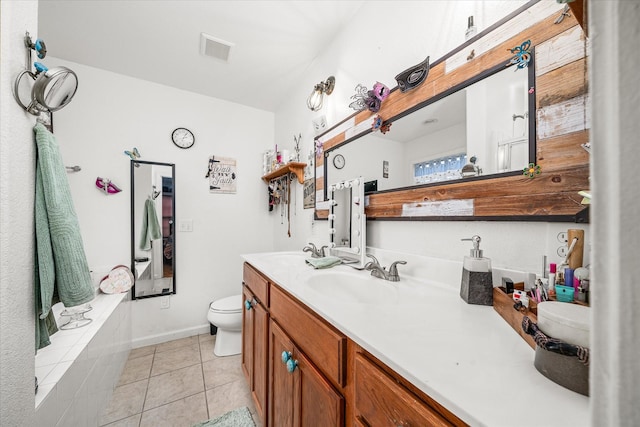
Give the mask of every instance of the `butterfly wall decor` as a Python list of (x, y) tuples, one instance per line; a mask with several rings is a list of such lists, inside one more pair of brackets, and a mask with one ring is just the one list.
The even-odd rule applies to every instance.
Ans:
[(132, 151), (125, 150), (124, 153), (124, 154), (129, 156), (131, 160), (136, 160), (142, 157), (140, 153), (136, 147), (133, 147)]
[(515, 71), (523, 68), (528, 67), (529, 63), (531, 59), (531, 51), (530, 53), (531, 41), (527, 40), (519, 46), (509, 49), (511, 53), (515, 53), (515, 55), (510, 61), (508, 65), (513, 64), (517, 65)]

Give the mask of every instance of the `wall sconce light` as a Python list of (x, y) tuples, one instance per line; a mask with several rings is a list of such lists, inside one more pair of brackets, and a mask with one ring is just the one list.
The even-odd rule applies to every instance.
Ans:
[(335, 86), (335, 77), (331, 76), (324, 81), (314, 86), (312, 93), (308, 96), (307, 103), (308, 108), (312, 111), (317, 111), (321, 109), (323, 105), (324, 94), (329, 95), (331, 94)]

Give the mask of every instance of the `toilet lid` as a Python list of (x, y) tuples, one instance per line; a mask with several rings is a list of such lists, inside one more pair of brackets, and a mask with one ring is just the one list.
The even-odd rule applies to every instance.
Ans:
[(238, 294), (220, 299), (212, 302), (209, 308), (213, 311), (222, 312), (238, 312), (242, 310), (242, 295)]

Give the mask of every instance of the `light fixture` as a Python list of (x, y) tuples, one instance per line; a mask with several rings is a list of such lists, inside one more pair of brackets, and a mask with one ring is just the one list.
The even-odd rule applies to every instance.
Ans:
[(324, 94), (329, 95), (331, 94), (335, 86), (335, 77), (331, 76), (326, 79), (327, 80), (315, 85), (313, 91), (309, 96), (307, 100), (307, 104), (308, 108), (312, 111), (317, 111), (321, 109), (323, 105)]

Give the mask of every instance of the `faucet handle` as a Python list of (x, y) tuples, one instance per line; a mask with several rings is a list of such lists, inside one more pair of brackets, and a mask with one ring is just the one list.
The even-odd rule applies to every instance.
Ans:
[(393, 275), (397, 276), (398, 275), (397, 264), (399, 264), (404, 265), (408, 263), (405, 261), (397, 261), (393, 263), (392, 263), (390, 267), (389, 268), (389, 275)]
[(319, 250), (319, 255), (322, 257), (327, 257), (326, 250), (328, 247), (327, 245), (323, 245)]
[(370, 254), (366, 254), (366, 256), (372, 259), (372, 262), (368, 263), (369, 264), (373, 263), (374, 264), (380, 265), (379, 262), (376, 257)]

